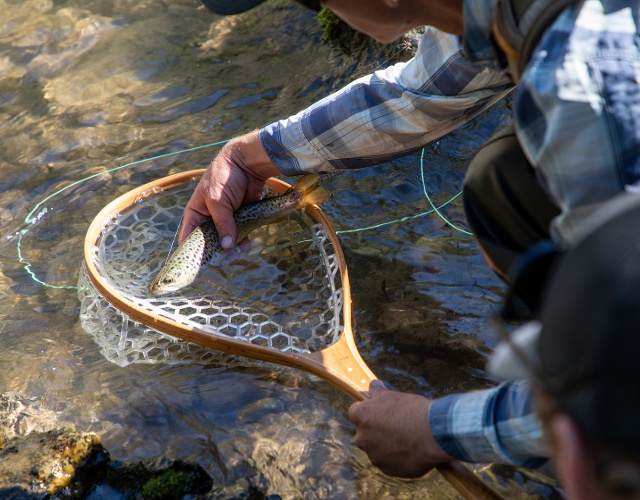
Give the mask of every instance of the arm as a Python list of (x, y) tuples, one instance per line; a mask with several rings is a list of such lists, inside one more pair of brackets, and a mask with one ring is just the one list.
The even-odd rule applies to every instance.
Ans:
[(533, 396), (528, 382), (502, 383), (495, 388), (458, 394), (454, 394), (435, 400), (429, 411), (429, 424), (435, 439), (441, 447), (458, 460), (477, 463), (504, 463), (527, 467), (538, 467), (544, 464), (551, 453), (544, 438), (542, 425), (537, 416), (532, 405)]
[(511, 88), (509, 80), (505, 75), (482, 64), (469, 62), (463, 56), (457, 37), (429, 28), (424, 35), (417, 55), (408, 63), (403, 63), (360, 79), (296, 115), (268, 126), (258, 133), (252, 133), (231, 142), (211, 164), (186, 209), (180, 241), (209, 214), (213, 217), (221, 237), (230, 246), (235, 240), (236, 229), (231, 213), (244, 203), (257, 200), (266, 179), (271, 175), (298, 175), (304, 172), (322, 172), (373, 165), (407, 154), (441, 137), (469, 120), (505, 95)]
[(415, 394), (399, 393), (376, 386), (372, 385), (369, 400), (353, 404), (349, 411), (349, 418), (356, 426), (356, 445), (365, 451), (373, 464), (387, 474), (402, 477), (419, 477), (440, 464), (454, 459), (476, 463), (505, 463), (529, 467), (538, 467), (545, 463), (549, 454), (542, 432), (542, 427), (531, 407), (531, 395), (528, 385), (516, 383), (504, 384), (492, 389), (452, 395), (433, 400)]
[(326, 171), (359, 168), (378, 164), (411, 153), (440, 138), (468, 121), (506, 95), (513, 86), (505, 74), (482, 62), (472, 62), (465, 57), (458, 38), (429, 27), (421, 40), (416, 56), (411, 60), (356, 80), (340, 91), (325, 98), (298, 114), (265, 127), (259, 135), (267, 153), (278, 169), (288, 176), (310, 171)]

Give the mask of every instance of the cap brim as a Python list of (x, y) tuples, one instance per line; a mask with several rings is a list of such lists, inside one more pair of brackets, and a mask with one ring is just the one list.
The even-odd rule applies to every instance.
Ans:
[[(520, 380), (532, 378), (531, 366), (536, 366), (537, 355), (536, 348), (542, 329), (541, 323), (537, 321), (531, 321), (521, 326), (511, 333), (509, 342), (505, 341), (500, 342), (494, 350), (488, 361), (487, 368), (487, 372), (499, 380)], [(526, 362), (522, 359), (523, 355), (526, 359)]]
[(265, 1), (266, 0), (201, 0), (202, 2), (208, 9), (217, 14), (224, 15), (232, 15), (241, 13), (251, 9)]

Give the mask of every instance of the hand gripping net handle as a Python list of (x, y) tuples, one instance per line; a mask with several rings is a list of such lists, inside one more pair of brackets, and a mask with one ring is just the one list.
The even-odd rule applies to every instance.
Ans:
[[(116, 287), (97, 267), (99, 245), (105, 229), (123, 214), (149, 196), (197, 181), (205, 170), (195, 170), (172, 175), (144, 185), (125, 194), (110, 203), (95, 217), (86, 234), (84, 248), (84, 257), (87, 274), (94, 287), (109, 303), (132, 320), (163, 333), (195, 344), (231, 354), (291, 367), (311, 373), (327, 381), (357, 400), (367, 399), (369, 383), (377, 378), (362, 359), (357, 349), (352, 328), (350, 287), (346, 263), (339, 240), (327, 218), (316, 205), (308, 206), (304, 211), (323, 227), (334, 251), (342, 286), (342, 331), (334, 342), (316, 352), (286, 352), (221, 334), (212, 333), (211, 329), (191, 322), (187, 324), (137, 303)], [(468, 469), (459, 463), (439, 465), (438, 471), (467, 499), (495, 499), (500, 497)], [(278, 193), (283, 193), (290, 185), (273, 177), (267, 181), (267, 187)]]

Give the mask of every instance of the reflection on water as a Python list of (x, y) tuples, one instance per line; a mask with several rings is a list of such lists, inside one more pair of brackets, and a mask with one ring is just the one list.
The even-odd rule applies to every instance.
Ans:
[[(132, 364), (123, 368), (107, 361), (80, 325), (76, 285), (81, 262), (84, 235), (93, 217), (111, 200), (137, 186), (173, 172), (205, 167), (218, 149), (209, 147), (174, 156), (170, 153), (222, 141), (292, 113), (370, 69), (363, 61), (333, 51), (324, 42), (312, 14), (285, 0), (274, 1), (268, 16), (262, 8), (245, 15), (222, 19), (204, 11), (195, 0), (55, 0), (0, 0), (0, 167), (0, 392), (13, 391), (38, 399), (63, 424), (98, 433), (115, 459), (126, 460), (162, 456), (199, 462), (215, 480), (230, 483), (243, 476), (257, 479), (285, 498), (415, 498), (456, 498), (453, 491), (436, 472), (416, 482), (390, 479), (377, 472), (353, 445), (353, 429), (345, 415), (351, 400), (326, 383), (297, 371), (271, 366)], [(387, 165), (339, 176), (328, 182), (333, 198), (322, 207), (341, 234), (352, 281), (357, 336), (364, 358), (376, 373), (398, 389), (416, 391), (433, 396), (490, 385), (483, 372), (486, 353), (494, 343), (486, 318), (501, 298), (502, 286), (486, 267), (471, 237), (453, 230), (434, 214), (411, 217), (431, 210), (423, 192), (417, 155)], [(458, 193), (467, 163), (476, 148), (507, 118), (500, 107), (426, 150), (424, 179), (435, 204), (442, 204)], [(554, 497), (555, 491), (518, 472), (498, 470), (484, 475), (511, 492), (511, 498)], [(466, 224), (458, 199), (443, 210), (457, 227)]]

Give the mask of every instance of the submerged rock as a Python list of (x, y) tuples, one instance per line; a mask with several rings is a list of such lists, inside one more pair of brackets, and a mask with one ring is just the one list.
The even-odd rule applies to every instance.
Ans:
[(79, 433), (68, 428), (42, 432), (32, 432), (26, 436), (18, 436), (5, 440), (0, 451), (0, 498), (8, 500), (63, 499), (73, 499), (102, 500), (107, 499), (130, 500), (173, 500), (185, 498), (208, 500), (254, 500), (279, 499), (277, 495), (267, 496), (265, 484), (257, 485), (247, 479), (243, 479), (232, 485), (214, 485), (213, 480), (200, 465), (179, 460), (175, 461), (165, 458), (151, 459), (128, 463), (112, 461), (96, 435)]
[(183, 498), (209, 500), (247, 500), (278, 499), (276, 495), (266, 496), (267, 485), (257, 470), (255, 477), (243, 479), (233, 484), (215, 484), (210, 476), (200, 465), (162, 457), (127, 463), (111, 460), (109, 452), (103, 447), (98, 436), (92, 433), (81, 433), (69, 427), (54, 428), (57, 420), (54, 412), (46, 408), (38, 398), (28, 398), (12, 392), (0, 395), (0, 498), (4, 500), (56, 500), (61, 499), (112, 500), (175, 500)]
[(64, 428), (43, 432), (34, 431), (24, 436), (16, 436), (4, 439), (0, 447), (0, 498), (43, 498), (58, 497), (81, 498), (88, 489), (97, 470), (104, 467), (108, 458), (108, 454), (101, 445), (98, 436), (91, 434), (83, 434), (69, 428)]
[(28, 434), (33, 431), (44, 432), (60, 427), (57, 416), (54, 412), (44, 406), (40, 398), (29, 398), (21, 396), (13, 391), (0, 394), (0, 447), (3, 440), (17, 436), (23, 436)]
[(175, 461), (165, 458), (158, 458), (129, 463), (112, 462), (107, 467), (104, 475), (94, 486), (92, 493), (88, 498), (110, 498), (114, 496), (105, 495), (104, 492), (119, 492), (117, 498), (128, 499), (163, 500), (180, 499), (187, 495), (193, 495), (202, 494), (210, 491), (213, 485), (213, 480), (200, 465), (186, 462), (179, 460)]
[(390, 64), (409, 60), (415, 53), (420, 37), (425, 30), (422, 28), (409, 31), (399, 41), (388, 44), (378, 42), (369, 36), (352, 28), (330, 10), (325, 8), (318, 14), (317, 18), (323, 27), (323, 38), (334, 47), (343, 51), (347, 54), (354, 55), (359, 57), (366, 53), (373, 57), (380, 58)]

